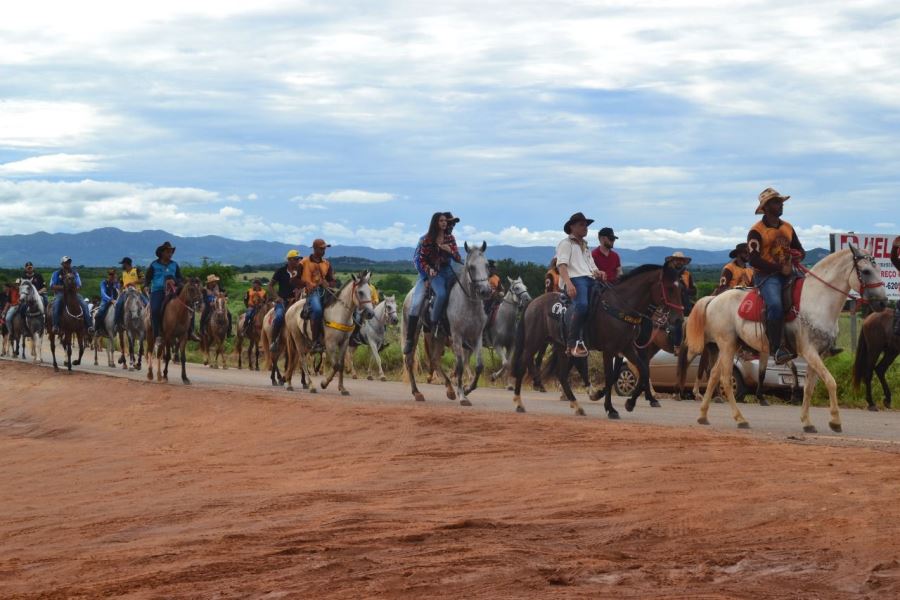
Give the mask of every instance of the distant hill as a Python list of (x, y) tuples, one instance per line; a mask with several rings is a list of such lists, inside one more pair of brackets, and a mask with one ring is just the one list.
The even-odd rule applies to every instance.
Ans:
[[(139, 265), (146, 265), (155, 258), (154, 249), (164, 241), (169, 239), (177, 248), (177, 259), (184, 264), (200, 264), (205, 256), (210, 260), (239, 266), (279, 263), (289, 249), (296, 247), (303, 255), (312, 252), (309, 247), (260, 240), (240, 241), (217, 236), (183, 237), (160, 230), (148, 230), (137, 232), (127, 232), (114, 228), (100, 228), (92, 231), (72, 234), (39, 232), (33, 234), (0, 236), (0, 267), (19, 267), (29, 260), (42, 267), (56, 266), (63, 255), (71, 256), (76, 265), (93, 266), (107, 266), (117, 264), (122, 257), (129, 256)], [(730, 249), (714, 251), (655, 246), (637, 250), (617, 249), (624, 264), (630, 266), (648, 263), (660, 263), (675, 250), (680, 249), (693, 258), (693, 265), (721, 266), (727, 262)], [(332, 257), (352, 257), (375, 262), (411, 261), (414, 248), (375, 249), (363, 246), (334, 245), (327, 253)], [(550, 246), (520, 247), (505, 245), (490, 246), (488, 253), (491, 258), (547, 264), (556, 250)], [(820, 248), (810, 251), (807, 262), (814, 263), (829, 252)]]

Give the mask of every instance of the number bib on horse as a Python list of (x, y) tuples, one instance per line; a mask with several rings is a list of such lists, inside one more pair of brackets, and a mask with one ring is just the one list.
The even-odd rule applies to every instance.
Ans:
[[(765, 322), (765, 303), (760, 293), (758, 288), (754, 288), (747, 294), (738, 307), (738, 316), (743, 319), (755, 322)], [(805, 278), (798, 278), (793, 285), (792, 296), (792, 310), (785, 310), (785, 322), (790, 322), (795, 320), (799, 311), (801, 295)]]

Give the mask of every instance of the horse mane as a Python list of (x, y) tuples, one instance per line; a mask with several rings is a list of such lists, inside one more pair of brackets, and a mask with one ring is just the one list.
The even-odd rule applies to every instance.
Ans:
[(633, 269), (619, 278), (617, 283), (621, 283), (645, 273), (656, 271), (663, 269), (664, 266), (652, 264), (644, 264)]

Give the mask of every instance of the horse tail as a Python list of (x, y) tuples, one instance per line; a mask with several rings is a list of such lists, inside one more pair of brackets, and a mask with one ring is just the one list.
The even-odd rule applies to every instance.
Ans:
[(868, 354), (869, 350), (865, 333), (863, 330), (859, 336), (857, 348), (854, 360), (852, 379), (852, 383), (854, 390), (858, 390), (860, 384), (864, 379), (868, 380), (869, 376), (868, 367)]
[(511, 361), (513, 376), (517, 379), (523, 377), (524, 367), (522, 360), (522, 355), (524, 351), (525, 335), (526, 331), (525, 326), (525, 313), (519, 319), (516, 328), (513, 353)]
[(706, 296), (697, 301), (692, 310), (687, 322), (687, 342), (688, 348), (691, 354), (697, 355), (701, 354), (705, 345), (706, 312), (707, 306), (713, 296)]

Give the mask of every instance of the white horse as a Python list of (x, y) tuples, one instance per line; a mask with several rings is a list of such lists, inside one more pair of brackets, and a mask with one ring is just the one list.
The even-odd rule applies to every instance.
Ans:
[[(370, 350), (370, 356), (367, 368), (367, 379), (372, 381), (371, 369), (373, 360), (378, 368), (379, 380), (386, 381), (379, 352), (383, 348), (386, 335), (386, 329), (388, 325), (396, 325), (399, 321), (395, 296), (390, 295), (384, 298), (375, 308), (374, 317), (365, 321), (360, 327), (360, 336)], [(351, 377), (356, 379), (357, 375), (353, 361), (353, 353), (358, 346), (351, 337), (348, 348), (347, 356)]]
[(508, 389), (513, 390), (508, 381), (510, 370), (510, 361), (515, 341), (517, 319), (531, 300), (531, 298), (520, 276), (515, 279), (507, 277), (509, 288), (496, 311), (496, 315), (493, 321), (489, 321), (484, 330), (484, 346), (492, 349), (499, 355), (501, 362), (500, 369), (490, 375), (490, 380), (494, 381), (504, 375)]
[[(22, 280), (19, 285), (19, 306), (11, 308), (7, 319), (10, 341), (14, 338), (18, 339), (20, 335), (22, 340), (21, 354), (23, 359), (25, 358), (24, 338), (30, 338), (32, 343), (31, 350), (32, 361), (36, 363), (43, 363), (42, 346), (45, 323), (45, 303), (37, 289), (29, 280)], [(15, 310), (15, 318), (8, 318), (12, 315)]]
[[(838, 332), (838, 318), (850, 291), (855, 290), (878, 311), (883, 310), (887, 299), (877, 266), (872, 258), (851, 247), (822, 258), (808, 273), (801, 295), (798, 317), (784, 327), (786, 338), (809, 365), (804, 389), (801, 420), (805, 432), (812, 433), (816, 431), (809, 417), (810, 402), (818, 377), (824, 381), (829, 394), (831, 419), (828, 426), (837, 433), (842, 429), (838, 406), (836, 382), (820, 357), (834, 345)], [(690, 354), (698, 355), (709, 341), (718, 345), (719, 356), (712, 370), (700, 410), (699, 424), (709, 424), (707, 414), (711, 398), (720, 380), (729, 383), (723, 386), (739, 428), (748, 428), (749, 424), (738, 409), (730, 382), (734, 357), (742, 342), (759, 351), (770, 351), (762, 323), (746, 320), (738, 316), (738, 307), (749, 292), (735, 288), (716, 296), (703, 297), (695, 306), (688, 322), (687, 342)]]
[(106, 340), (106, 349), (109, 367), (116, 368), (114, 358), (116, 343), (117, 327), (115, 321), (115, 301), (111, 301), (107, 308), (102, 322), (97, 322), (97, 316), (99, 313), (99, 308), (95, 309), (93, 316), (95, 325), (95, 332), (94, 349), (95, 353), (94, 362), (94, 366), (98, 365), (98, 348)]

